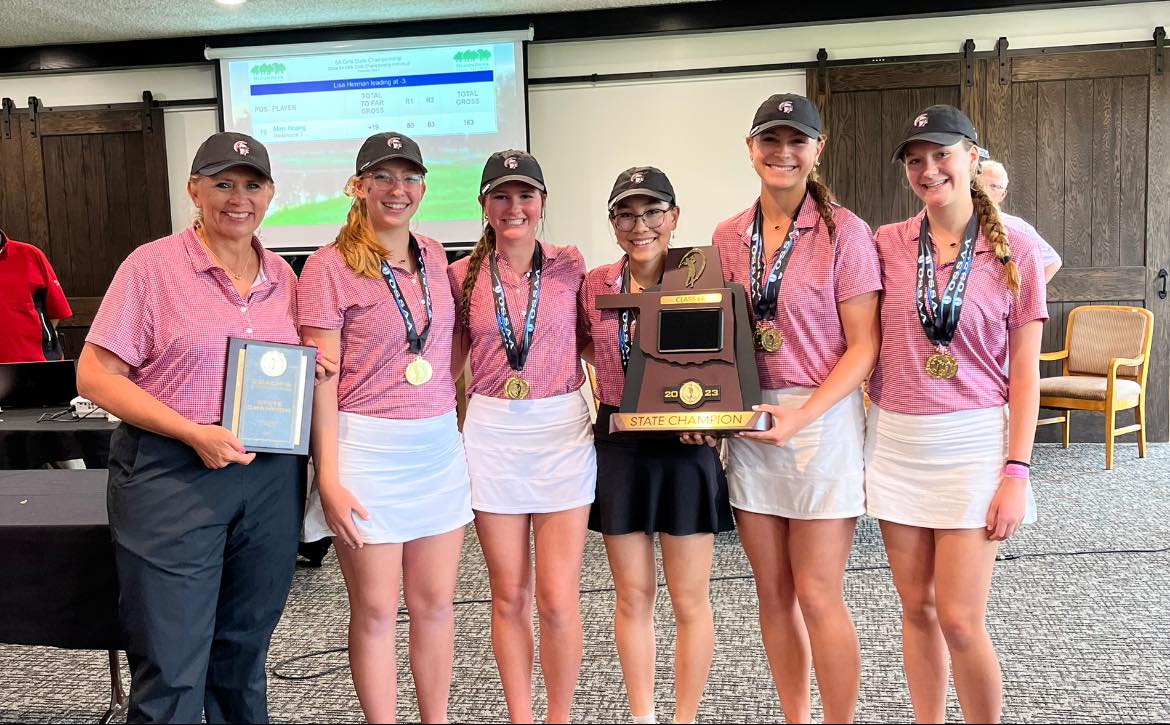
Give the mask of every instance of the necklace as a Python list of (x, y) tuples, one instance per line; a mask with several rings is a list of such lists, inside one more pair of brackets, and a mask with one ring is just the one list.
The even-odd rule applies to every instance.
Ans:
[(251, 258), (246, 260), (244, 269), (242, 273), (237, 273), (227, 266), (215, 253), (208, 242), (204, 234), (202, 227), (196, 227), (196, 233), (198, 238), (214, 261), (226, 272), (237, 281), (242, 281), (247, 273), (251, 266)]
[(409, 263), (411, 256), (410, 250), (411, 248), (409, 237), (405, 248), (400, 252), (396, 250), (392, 250), (387, 246), (383, 246), (384, 251), (383, 256), (392, 266), (396, 266), (409, 271), (412, 267)]
[(225, 271), (233, 278), (237, 281), (242, 281), (251, 267), (251, 261), (250, 259), (246, 261), (244, 269), (242, 273), (237, 273), (231, 269), (224, 263), (219, 258), (208, 246), (207, 248), (213, 259)]
[(777, 231), (788, 228), (792, 221), (792, 219), (784, 218), (782, 223), (775, 223), (765, 215), (761, 214), (765, 223), (775, 231)]

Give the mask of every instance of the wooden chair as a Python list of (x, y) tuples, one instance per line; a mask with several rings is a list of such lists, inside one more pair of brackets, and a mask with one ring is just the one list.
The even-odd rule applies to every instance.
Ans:
[[(1040, 354), (1041, 361), (1063, 360), (1061, 376), (1042, 378), (1040, 382), (1040, 406), (1064, 411), (1062, 415), (1037, 421), (1041, 424), (1063, 423), (1063, 448), (1069, 448), (1071, 410), (1103, 411), (1105, 418), (1105, 469), (1112, 469), (1114, 437), (1136, 431), (1139, 457), (1146, 457), (1145, 410), (1146, 382), (1153, 327), (1153, 315), (1149, 310), (1129, 306), (1088, 305), (1075, 308), (1068, 314), (1065, 347), (1062, 351)], [(1115, 412), (1134, 409), (1135, 424), (1116, 428)]]

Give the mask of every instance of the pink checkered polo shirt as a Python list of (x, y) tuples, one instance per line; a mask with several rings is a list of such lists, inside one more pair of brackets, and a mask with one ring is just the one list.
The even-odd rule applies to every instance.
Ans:
[[(577, 298), (584, 276), (584, 259), (574, 246), (558, 247), (540, 242), (543, 256), (542, 288), (536, 315), (535, 330), (522, 376), (530, 384), (529, 398), (553, 397), (577, 390), (584, 384), (584, 374), (580, 364), (577, 334)], [(471, 363), (472, 377), (469, 393), (502, 398), (504, 382), (514, 374), (509, 366), (496, 320), (489, 265), (486, 256), (479, 270), (473, 294), (470, 313)], [(522, 332), (529, 294), (529, 276), (515, 274), (502, 254), (494, 250), (513, 327), (519, 337)], [(462, 325), (458, 318), (463, 282), (467, 275), (469, 258), (464, 257), (448, 267), (456, 313), (456, 334), (461, 334)]]
[(145, 244), (133, 251), (118, 269), (85, 340), (112, 352), (130, 366), (130, 380), (182, 416), (201, 424), (217, 423), (221, 420), (228, 336), (295, 344), (299, 342), (296, 320), (297, 278), (285, 260), (263, 248), (255, 237), (251, 243), (261, 259), (264, 279), (242, 299), (225, 271), (214, 263), (191, 226), (179, 233)]
[[(876, 235), (884, 288), (881, 317), (883, 336), (879, 359), (869, 384), (869, 396), (880, 408), (900, 413), (926, 415), (1002, 406), (1007, 402), (1008, 387), (1005, 372), (1009, 332), (1033, 320), (1048, 320), (1045, 285), (1038, 241), (1022, 226), (1009, 219), (1004, 220), (1013, 258), (1019, 267), (1021, 280), (1019, 300), (1007, 289), (1003, 267), (981, 229), (976, 240), (975, 257), (968, 281), (956, 334), (949, 349), (959, 366), (955, 379), (933, 379), (925, 370), (926, 359), (935, 351), (921, 328), (916, 307), (918, 242), (923, 211), (906, 221), (880, 227)], [(936, 284), (941, 291), (947, 283), (954, 268), (952, 263), (936, 268)]]
[[(849, 210), (834, 203), (832, 210), (836, 231), (832, 240), (811, 196), (806, 197), (796, 217), (796, 236), (787, 269), (781, 281), (775, 324), (783, 339), (782, 348), (772, 353), (757, 350), (756, 357), (761, 386), (766, 389), (821, 386), (846, 350), (846, 340), (837, 307), (842, 301), (882, 289), (879, 261), (872, 234), (867, 224)], [(750, 291), (751, 236), (757, 202), (717, 226), (711, 241), (720, 252), (725, 279), (741, 284)], [(754, 327), (756, 314), (748, 299), (749, 314)], [(774, 254), (766, 263), (768, 269), (775, 258)]]
[[(418, 387), (406, 381), (405, 369), (416, 357), (408, 351), (405, 322), (387, 284), (381, 276), (376, 279), (360, 276), (347, 267), (335, 243), (328, 245), (308, 257), (297, 288), (300, 325), (340, 331), (341, 358), (338, 385), (338, 407), (339, 411), (389, 419), (420, 419), (444, 414), (455, 408), (455, 388), (450, 372), (452, 339), (455, 311), (442, 244), (425, 236), (415, 235), (423, 256), (433, 315), (422, 356), (432, 367), (432, 379)], [(391, 268), (415, 325), (420, 330), (426, 327), (427, 320), (420, 275), (413, 275), (397, 266)]]

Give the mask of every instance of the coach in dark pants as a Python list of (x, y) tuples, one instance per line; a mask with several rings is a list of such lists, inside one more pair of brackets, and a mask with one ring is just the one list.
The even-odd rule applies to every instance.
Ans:
[(265, 657), (292, 580), (300, 522), (305, 460), (298, 456), (247, 452), (232, 433), (219, 425), (229, 336), (285, 343), (299, 342), (295, 320), (296, 278), (288, 264), (262, 247), (254, 234), (274, 193), (267, 153), (262, 144), (243, 134), (219, 133), (204, 141), (193, 164), (187, 190), (199, 213), (196, 222), (182, 232), (141, 246), (123, 262), (104, 298), (77, 365), (80, 393), (124, 420), (111, 440), (108, 508), (120, 588), (119, 609), (132, 673), (129, 722), (201, 722), (267, 722)]

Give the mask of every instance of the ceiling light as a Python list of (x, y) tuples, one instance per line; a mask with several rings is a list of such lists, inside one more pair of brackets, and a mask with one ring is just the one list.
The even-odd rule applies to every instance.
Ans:
[(215, 0), (216, 3), (222, 5), (231, 6), (240, 5), (246, 2), (248, 0)]

